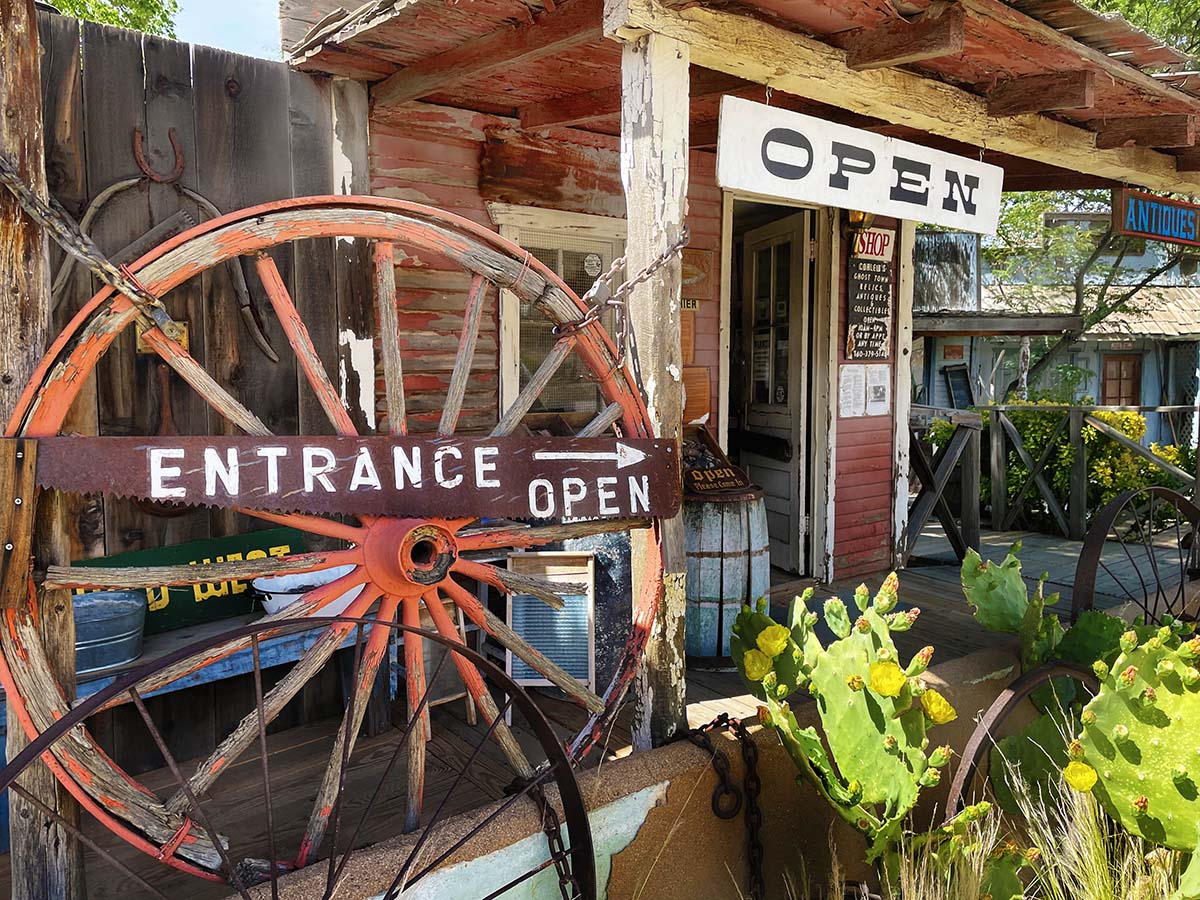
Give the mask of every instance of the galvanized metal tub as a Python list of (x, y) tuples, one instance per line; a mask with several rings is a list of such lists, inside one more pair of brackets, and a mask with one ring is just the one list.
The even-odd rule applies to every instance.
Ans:
[(76, 633), (76, 669), (78, 674), (85, 674), (130, 662), (141, 656), (144, 624), (147, 610), (147, 597), (144, 591), (118, 590), (93, 592), (73, 597), (73, 609)]
[(704, 666), (723, 668), (731, 667), (730, 644), (733, 623), (742, 606), (770, 593), (770, 562), (765, 503), (761, 492), (745, 492), (732, 496), (685, 500), (683, 506), (687, 575), (686, 581), (685, 648), (690, 662)]

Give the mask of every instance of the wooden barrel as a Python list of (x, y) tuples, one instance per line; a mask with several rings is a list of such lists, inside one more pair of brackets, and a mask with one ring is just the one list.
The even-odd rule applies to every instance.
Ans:
[(770, 562), (765, 503), (761, 492), (752, 491), (719, 498), (685, 499), (683, 506), (686, 549), (686, 654), (696, 663), (729, 664), (732, 626), (743, 605), (768, 594), (770, 583)]

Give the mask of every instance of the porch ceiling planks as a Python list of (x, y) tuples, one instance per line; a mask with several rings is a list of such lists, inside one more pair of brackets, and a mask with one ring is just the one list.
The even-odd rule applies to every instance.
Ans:
[[(1035, 114), (996, 119), (988, 115), (986, 99), (959, 88), (898, 69), (854, 71), (847, 65), (845, 52), (814, 39), (759, 20), (710, 8), (667, 9), (653, 0), (609, 0), (605, 13), (605, 33), (627, 37), (646, 32), (662, 34), (690, 43), (694, 63), (867, 115), (919, 129), (924, 132), (1091, 175), (1138, 184), (1154, 190), (1175, 191), (1200, 188), (1200, 176), (1178, 172), (1173, 157), (1144, 148), (1097, 149), (1094, 133)], [(1178, 93), (1181, 104), (1189, 99)], [(981, 0), (963, 0), (974, 5)]]

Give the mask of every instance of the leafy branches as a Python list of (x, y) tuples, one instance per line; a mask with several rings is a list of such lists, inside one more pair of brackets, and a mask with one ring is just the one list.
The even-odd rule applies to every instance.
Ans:
[(179, 0), (56, 0), (56, 5), (64, 14), (101, 23), (114, 25), (168, 37), (175, 37), (174, 20), (179, 11)]

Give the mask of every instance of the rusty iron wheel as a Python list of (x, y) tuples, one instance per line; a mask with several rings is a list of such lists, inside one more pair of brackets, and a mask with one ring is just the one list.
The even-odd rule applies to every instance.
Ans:
[[(460, 640), (448, 608), (455, 609), (562, 690), (589, 714), (569, 750), (576, 762), (602, 739), (636, 673), (662, 593), (656, 521), (647, 518), (488, 527), (473, 519), (359, 516), (356, 523), (310, 514), (239, 510), (262, 520), (293, 527), (339, 546), (331, 551), (284, 559), (290, 573), (352, 565), (351, 572), (313, 591), (276, 617), (314, 616), (348, 589), (363, 587), (344, 615), (374, 619), (365, 639), (360, 693), (369, 691), (396, 619), (402, 622), (409, 708), (417, 706), (425, 687), (420, 622), (423, 609), (445, 640)], [(157, 297), (231, 259), (250, 257), (309, 387), (338, 434), (353, 435), (356, 429), (321, 363), (269, 251), (292, 242), (316, 238), (353, 238), (372, 243), (376, 296), (383, 322), (395, 323), (394, 249), (399, 246), (440, 255), (461, 266), (472, 278), (455, 367), (436, 434), (456, 433), (486, 292), (500, 285), (538, 308), (555, 328), (557, 342), (493, 431), (493, 437), (512, 434), (559, 366), (572, 355), (597, 387), (602, 408), (577, 436), (654, 437), (637, 383), (607, 332), (566, 284), (532, 255), (474, 222), (418, 204), (372, 197), (315, 197), (266, 204), (215, 218), (170, 240), (132, 264), (129, 271)], [(556, 594), (554, 585), (471, 558), (479, 553), (533, 548), (560, 540), (634, 528), (652, 530), (628, 640), (606, 692), (597, 694), (528, 646), (462, 582), (474, 581), (506, 593)], [(46, 760), (57, 778), (111, 829), (172, 865), (202, 873), (208, 870), (183, 856), (188, 844), (169, 846), (186, 804), (178, 795), (167, 805), (119, 768), (82, 726), (54, 745)], [(59, 434), (83, 385), (121, 333), (135, 324), (140, 312), (129, 299), (106, 287), (88, 301), (52, 345), (25, 390), (5, 433), (8, 437), (51, 437)], [(71, 712), (53, 676), (31, 611), (9, 616), (0, 632), (0, 676), (13, 712), (33, 740)], [(271, 431), (177, 342), (152, 327), (141, 338), (234, 429), (263, 438)], [(324, 634), (264, 698), (267, 723), (356, 628), (348, 621), (323, 619)], [(389, 429), (395, 435), (407, 434), (399, 329), (383, 327), (379, 333)], [(247, 637), (167, 665), (146, 678), (138, 690), (148, 694), (251, 645)], [(202, 793), (254, 739), (252, 724), (226, 737), (193, 787)], [(488, 725), (500, 716), (495, 702), (466, 654), (455, 655), (455, 667)], [(332, 757), (316, 810), (313, 835), (296, 859), (310, 862), (327, 822), (339, 761)], [(403, 826), (412, 831), (419, 823), (424, 742), (409, 744), (410, 798)], [(494, 733), (514, 770), (528, 776), (532, 769), (508, 727), (499, 720)], [(208, 583), (247, 577), (206, 566), (193, 580)], [(365, 703), (346, 709), (348, 742), (354, 742)], [(143, 569), (146, 588), (162, 584), (162, 573)], [(112, 585), (76, 579), (70, 586), (103, 589)]]

